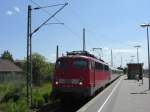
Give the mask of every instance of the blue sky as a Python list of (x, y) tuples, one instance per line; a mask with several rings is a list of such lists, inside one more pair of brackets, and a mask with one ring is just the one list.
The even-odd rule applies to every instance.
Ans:
[[(37, 52), (43, 55), (50, 61), (55, 62), (55, 57), (56, 45), (60, 45), (60, 55), (67, 51), (78, 50), (82, 50), (82, 29), (85, 28), (86, 30), (86, 49), (92, 53), (98, 56), (98, 51), (93, 52), (91, 48), (95, 47), (99, 47), (103, 48), (103, 58), (106, 62), (110, 63), (110, 49), (113, 49), (114, 62), (114, 66), (119, 66), (121, 63), (121, 57), (123, 57), (123, 66), (127, 62), (131, 62), (131, 56), (135, 56), (135, 58), (133, 58), (133, 62), (136, 62), (136, 49), (133, 46), (138, 44), (142, 46), (139, 50), (140, 62), (143, 62), (147, 68), (147, 52), (146, 33), (146, 29), (141, 28), (139, 25), (143, 23), (147, 23), (150, 22), (150, 12), (149, 14), (150, 6), (149, 8), (150, 0), (33, 0), (34, 1), (42, 6), (63, 3), (68, 2), (69, 4), (55, 17), (66, 25), (48, 25), (41, 28), (33, 37), (33, 52)], [(0, 19), (1, 17), (0, 26), (0, 30), (1, 34), (0, 39), (0, 54), (2, 54), (4, 50), (9, 50), (13, 55), (14, 59), (23, 59), (26, 55), (26, 39), (27, 9), (27, 5), (31, 4), (33, 8), (37, 6), (31, 2), (31, 0), (3, 0), (0, 5)], [(50, 16), (41, 10), (33, 11), (32, 16), (32, 28), (34, 29)], [(59, 7), (53, 8), (47, 8), (46, 10), (52, 15)], [(54, 18), (49, 22), (57, 22)]]

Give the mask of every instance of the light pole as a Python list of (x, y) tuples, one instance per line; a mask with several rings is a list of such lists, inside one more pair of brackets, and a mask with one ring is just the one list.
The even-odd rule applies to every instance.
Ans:
[(139, 63), (139, 59), (138, 48), (142, 47), (139, 45), (137, 45), (133, 47), (137, 48), (137, 63)]
[(140, 26), (147, 29), (147, 41), (148, 53), (148, 65), (149, 77), (149, 91), (150, 89), (150, 60), (149, 47), (149, 29), (148, 29), (150, 26), (150, 24), (141, 24)]
[(122, 69), (123, 63), (123, 59), (121, 55), (121, 62), (120, 66)]
[(113, 52), (111, 48), (111, 65), (113, 68)]

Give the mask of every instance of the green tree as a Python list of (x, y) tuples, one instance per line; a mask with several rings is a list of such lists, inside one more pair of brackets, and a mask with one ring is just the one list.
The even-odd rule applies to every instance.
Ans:
[(6, 59), (7, 60), (14, 61), (13, 58), (12, 54), (7, 50), (6, 51), (5, 50), (1, 56), (1, 59)]
[[(33, 73), (32, 71), (33, 75), (33, 83), (36, 85), (40, 85), (41, 83), (45, 78), (46, 77), (50, 77), (53, 72), (54, 68), (54, 65), (47, 62), (46, 63), (46, 58), (43, 56), (37, 53), (34, 53), (32, 56), (32, 69)], [(24, 70), (26, 70), (26, 59), (24, 65)]]

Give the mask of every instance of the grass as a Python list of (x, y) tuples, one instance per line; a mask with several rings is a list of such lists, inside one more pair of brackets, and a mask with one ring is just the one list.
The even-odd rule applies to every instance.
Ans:
[[(0, 84), (0, 102), (1, 100), (0, 107), (0, 111), (5, 112), (29, 112), (29, 111), (26, 100), (26, 88), (25, 84), (17, 84), (7, 83), (9, 84), (5, 83), (7, 84)], [(35, 108), (39, 108), (50, 101), (51, 86), (50, 82), (45, 82), (47, 83), (44, 83), (40, 86), (34, 86), (33, 89), (33, 105)], [(16, 94), (18, 95), (17, 99), (15, 98)]]
[(41, 94), (47, 93), (51, 93), (51, 89), (52, 91), (51, 87), (52, 88), (50, 83), (48, 82), (46, 83), (45, 83), (40, 86), (35, 86), (33, 90), (34, 91), (39, 90)]
[(13, 82), (9, 83), (6, 83), (0, 84), (0, 109), (2, 112), (28, 112), (28, 106), (27, 108), (25, 93), (23, 93), (23, 89), (25, 88), (25, 84), (21, 83), (23, 84), (19, 83), (21, 84), (12, 83)]
[(0, 110), (3, 112), (29, 112), (29, 110), (27, 106), (26, 101), (25, 99), (21, 99), (16, 102), (11, 101), (11, 100), (7, 102), (1, 104), (0, 106)]
[(34, 87), (33, 92), (33, 107), (37, 107), (35, 108), (41, 107), (44, 103), (48, 103), (50, 100), (51, 87), (50, 83), (46, 83), (42, 84), (42, 85), (38, 87)]

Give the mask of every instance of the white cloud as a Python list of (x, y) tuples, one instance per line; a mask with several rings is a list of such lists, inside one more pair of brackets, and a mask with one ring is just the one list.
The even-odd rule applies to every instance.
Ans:
[(12, 15), (14, 13), (12, 11), (8, 10), (6, 13), (6, 15)]
[(114, 52), (120, 53), (118, 52), (123, 53), (131, 53), (135, 51), (132, 49), (113, 49), (113, 53)]
[(20, 8), (16, 6), (15, 5), (14, 10), (19, 13), (20, 12)]
[(128, 42), (128, 46), (134, 47), (135, 46), (140, 45), (141, 46), (145, 44), (145, 41), (141, 42), (138, 42), (134, 41), (132, 42)]
[(105, 50), (110, 50), (110, 48), (104, 47), (104, 48), (101, 49)]
[(56, 59), (56, 54), (55, 53), (51, 53), (50, 56), (46, 56), (50, 58), (47, 59), (47, 61), (53, 62), (51, 63), (55, 63)]
[(20, 12), (20, 8), (16, 6), (14, 7), (14, 11), (8, 10), (7, 12), (6, 10), (6, 15), (9, 15), (10, 16), (14, 14), (14, 12), (20, 13), (18, 12)]
[(108, 52), (106, 51), (110, 52), (110, 50), (111, 50), (116, 53), (131, 53), (135, 50), (133, 49), (113, 49), (112, 47), (112, 49), (105, 47), (101, 48), (105, 51), (103, 52)]

